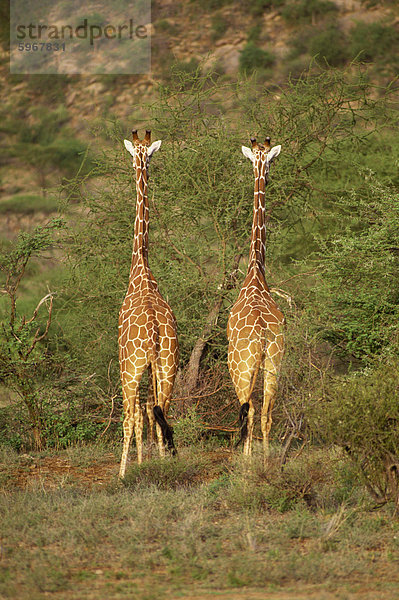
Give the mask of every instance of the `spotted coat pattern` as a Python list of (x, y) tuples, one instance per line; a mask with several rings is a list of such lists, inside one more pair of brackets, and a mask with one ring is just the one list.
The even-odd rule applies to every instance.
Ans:
[(270, 141), (267, 137), (265, 144), (258, 144), (255, 139), (251, 139), (252, 149), (243, 147), (243, 152), (253, 163), (255, 180), (254, 195), (254, 205), (250, 252), (248, 270), (238, 298), (229, 315), (227, 335), (229, 341), (228, 354), (228, 367), (240, 404), (249, 403), (247, 431), (244, 443), (244, 454), (251, 455), (255, 408), (251, 396), (259, 370), (263, 370), (264, 380), (263, 401), (261, 411), (261, 427), (263, 442), (264, 456), (268, 455), (268, 441), (272, 420), (272, 412), (277, 385), (279, 371), (284, 351), (284, 316), (271, 296), (265, 277), (265, 250), (266, 234), (265, 211), (265, 192), (271, 162), (280, 150), (280, 146), (270, 149)]
[[(125, 139), (125, 146), (132, 155), (136, 178), (136, 191), (137, 199), (133, 250), (128, 289), (119, 314), (119, 357), (123, 396), (124, 419), (123, 424), (124, 441), (119, 476), (124, 478), (130, 441), (134, 430), (136, 438), (138, 464), (142, 462), (143, 454), (143, 414), (139, 401), (139, 384), (144, 371), (148, 368), (151, 373), (153, 393), (147, 399), (147, 411), (150, 433), (154, 426), (153, 406), (158, 403), (166, 417), (168, 410), (178, 365), (178, 346), (176, 321), (171, 309), (161, 295), (156, 281), (150, 270), (148, 262), (148, 242), (149, 210), (147, 193), (148, 165), (151, 154), (160, 147), (160, 141), (150, 145), (150, 131), (141, 142), (134, 130), (133, 135), (133, 144)], [(165, 447), (160, 426), (156, 424), (159, 452), (161, 456), (165, 456)]]

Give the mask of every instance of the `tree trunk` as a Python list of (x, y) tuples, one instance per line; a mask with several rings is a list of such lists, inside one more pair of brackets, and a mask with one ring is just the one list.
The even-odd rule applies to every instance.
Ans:
[(234, 257), (232, 269), (229, 274), (225, 274), (223, 282), (219, 287), (220, 294), (212, 306), (210, 311), (207, 316), (205, 323), (200, 336), (195, 344), (191, 354), (184, 378), (184, 388), (186, 395), (191, 394), (197, 386), (199, 377), (201, 359), (207, 343), (211, 336), (213, 329), (217, 323), (220, 311), (223, 303), (225, 292), (237, 286), (237, 275), (239, 263), (242, 257), (241, 252)]
[(223, 299), (222, 295), (213, 305), (206, 319), (205, 324), (200, 336), (196, 342), (192, 351), (184, 379), (185, 379), (185, 390), (186, 394), (192, 393), (196, 387), (198, 382), (200, 366), (200, 362), (207, 343), (211, 335), (213, 329), (217, 322)]
[(43, 433), (43, 429), (42, 420), (39, 407), (38, 407), (33, 394), (23, 390), (22, 395), (29, 414), (32, 434), (32, 439), (33, 447), (35, 451), (41, 451), (46, 446), (45, 439)]

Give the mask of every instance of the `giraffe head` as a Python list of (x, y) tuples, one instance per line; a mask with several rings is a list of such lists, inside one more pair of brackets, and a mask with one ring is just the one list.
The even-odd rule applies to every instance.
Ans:
[(133, 156), (133, 164), (135, 169), (145, 167), (146, 171), (148, 171), (149, 163), (151, 156), (161, 147), (161, 140), (151, 143), (151, 131), (147, 129), (144, 139), (140, 140), (136, 129), (132, 131), (133, 143), (125, 139), (124, 144), (127, 151)]
[(246, 157), (252, 161), (255, 171), (257, 170), (260, 175), (264, 175), (267, 181), (270, 166), (273, 161), (279, 154), (281, 150), (281, 145), (271, 147), (270, 142), (270, 137), (266, 137), (264, 143), (258, 143), (255, 137), (250, 139), (252, 148), (242, 146), (242, 151), (245, 157)]

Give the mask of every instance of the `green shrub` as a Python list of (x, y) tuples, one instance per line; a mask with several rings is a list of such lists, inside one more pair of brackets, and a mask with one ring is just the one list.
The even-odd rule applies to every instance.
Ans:
[[(295, 458), (288, 460), (282, 469), (280, 455), (270, 456), (266, 465), (262, 456), (255, 453), (250, 464), (244, 457), (237, 457), (230, 469), (230, 476), (228, 480), (222, 478), (220, 482), (220, 495), (230, 508), (243, 508), (257, 510), (271, 509), (283, 513), (301, 507), (335, 509), (336, 505), (334, 494), (334, 479), (333, 462), (335, 458), (328, 451), (312, 449)], [(212, 484), (211, 489), (215, 494), (215, 489)]]
[(225, 16), (219, 13), (212, 16), (211, 23), (211, 37), (213, 41), (215, 41), (223, 36), (227, 30), (229, 26), (229, 24)]
[(325, 29), (313, 36), (309, 41), (308, 48), (311, 55), (316, 56), (321, 60), (326, 61), (331, 66), (338, 66), (344, 64), (348, 57), (345, 37), (341, 30), (335, 25), (331, 24)]
[(337, 5), (333, 2), (329, 0), (299, 0), (301, 1), (294, 0), (285, 5), (282, 10), (281, 13), (284, 19), (289, 23), (295, 24), (296, 23), (314, 23), (322, 17), (330, 15), (338, 10)]
[(199, 3), (195, 0), (191, 0), (192, 4), (195, 6), (195, 10), (198, 10), (200, 6), (204, 12), (212, 11), (217, 10), (227, 5), (235, 2), (237, 0), (203, 0)]
[(88, 13), (78, 17), (75, 22), (75, 27), (79, 26), (84, 24), (85, 20), (87, 20), (89, 26), (91, 25), (102, 26), (106, 24), (108, 19), (99, 13), (95, 12), (93, 13)]
[(169, 63), (167, 57), (165, 59), (165, 63), (162, 62), (163, 72), (163, 79), (167, 82), (177, 86), (181, 89), (185, 89), (188, 84), (187, 82), (199, 79), (201, 75), (201, 67), (199, 62), (197, 59), (193, 58), (187, 61), (176, 61)]
[(239, 63), (240, 71), (250, 73), (256, 70), (259, 70), (267, 68), (273, 65), (275, 60), (273, 54), (258, 47), (252, 42), (248, 42), (241, 52), (240, 54)]
[(38, 450), (46, 445), (46, 437), (44, 431), (41, 389), (46, 378), (53, 379), (56, 375), (57, 369), (52, 356), (48, 352), (48, 343), (46, 339), (51, 325), (54, 293), (50, 292), (41, 299), (39, 297), (37, 306), (30, 318), (21, 312), (17, 299), (20, 293), (20, 284), (27, 271), (27, 267), (32, 258), (38, 258), (55, 244), (57, 233), (65, 224), (58, 218), (34, 229), (32, 233), (21, 232), (10, 248), (0, 248), (0, 266), (2, 290), (4, 295), (4, 321), (0, 333), (0, 383), (12, 390), (15, 394), (18, 409), (23, 410), (32, 433), (32, 442)]
[(250, 42), (255, 43), (259, 41), (260, 36), (262, 32), (262, 25), (260, 22), (249, 29), (247, 36), (247, 41)]
[(182, 446), (188, 446), (190, 447), (197, 444), (201, 439), (205, 431), (201, 416), (196, 412), (195, 407), (190, 407), (187, 412), (186, 416), (178, 420), (173, 428), (174, 432), (174, 437), (177, 447)]
[(38, 74), (34, 75), (25, 75), (24, 80), (27, 86), (27, 97), (35, 96), (42, 96), (45, 102), (46, 106), (50, 105), (58, 105), (65, 101), (65, 95), (70, 81), (72, 81), (72, 77), (70, 76), (59, 74)]
[(32, 214), (38, 212), (50, 213), (58, 210), (58, 200), (52, 196), (43, 196), (27, 194), (17, 194), (9, 198), (0, 202), (0, 214), (8, 213), (19, 214)]
[(136, 464), (132, 465), (128, 468), (123, 482), (126, 487), (135, 489), (140, 488), (144, 488), (153, 485), (161, 489), (173, 489), (198, 485), (201, 481), (201, 471), (207, 467), (207, 459), (198, 455), (194, 457), (189, 456), (161, 459), (160, 458), (147, 461), (140, 465)]
[(284, 5), (286, 0), (251, 0), (249, 3), (249, 9), (250, 13), (254, 16), (261, 16), (265, 11), (273, 9), (279, 8)]
[(361, 60), (366, 61), (372, 61), (388, 57), (397, 52), (399, 38), (399, 34), (396, 29), (392, 26), (381, 23), (359, 23), (350, 31), (350, 51), (353, 58), (357, 57)]
[(399, 364), (393, 360), (381, 362), (376, 368), (367, 370), (362, 374), (355, 374), (332, 385), (328, 390), (325, 399), (314, 408), (313, 423), (315, 434), (322, 438), (324, 442), (337, 444), (345, 449), (361, 474), (368, 489), (378, 502), (393, 501), (399, 504), (399, 405), (398, 401), (399, 385)]
[(291, 50), (288, 58), (294, 60), (307, 54), (309, 62), (310, 57), (317, 57), (318, 62), (322, 64), (326, 62), (331, 66), (338, 66), (343, 64), (348, 59), (349, 55), (347, 48), (347, 41), (342, 31), (333, 23), (322, 29), (319, 29), (311, 26), (303, 27), (298, 35), (292, 37), (290, 44)]
[(345, 217), (345, 226), (341, 228), (339, 235), (333, 233), (329, 241), (322, 242), (319, 256), (322, 273), (315, 283), (313, 306), (317, 311), (324, 324), (321, 334), (342, 356), (350, 356), (366, 362), (377, 354), (390, 348), (395, 351), (399, 313), (398, 283), (399, 279), (399, 256), (393, 249), (399, 246), (399, 196), (390, 189), (376, 182), (375, 174), (368, 170), (359, 171), (365, 183), (362, 188), (335, 200), (332, 210), (335, 216), (339, 210)]
[[(67, 448), (74, 444), (85, 442), (93, 442), (104, 429), (104, 424), (93, 421), (91, 412), (82, 410), (85, 401), (70, 390), (65, 394), (65, 390), (45, 389), (42, 385), (35, 397), (37, 408), (40, 415), (40, 422), (42, 442), (42, 448)], [(32, 448), (33, 444), (30, 438), (30, 428), (26, 426), (30, 421), (29, 411), (21, 401), (13, 398), (6, 407), (0, 407), (0, 444), (18, 451)]]
[(162, 19), (154, 23), (155, 27), (155, 30), (163, 33), (171, 35), (175, 35), (179, 33), (179, 28), (168, 20), (166, 19)]

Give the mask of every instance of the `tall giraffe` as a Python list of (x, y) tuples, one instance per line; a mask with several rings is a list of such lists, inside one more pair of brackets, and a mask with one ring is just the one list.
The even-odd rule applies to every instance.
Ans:
[(264, 457), (268, 455), (268, 439), (272, 421), (272, 411), (277, 385), (277, 380), (284, 349), (284, 316), (271, 296), (265, 277), (265, 252), (266, 234), (265, 211), (265, 192), (271, 162), (280, 153), (281, 145), (270, 148), (270, 138), (266, 137), (264, 144), (258, 143), (255, 138), (251, 138), (252, 149), (242, 146), (243, 155), (250, 159), (253, 165), (255, 179), (253, 220), (248, 270), (238, 298), (229, 315), (227, 333), (229, 342), (228, 353), (228, 367), (241, 406), (240, 413), (241, 437), (240, 441), (244, 439), (244, 455), (250, 455), (252, 450), (252, 442), (255, 408), (251, 397), (260, 367), (264, 372), (264, 388), (261, 412), (261, 423)]
[(178, 346), (176, 320), (169, 306), (160, 294), (157, 283), (149, 268), (148, 259), (148, 244), (149, 210), (147, 191), (149, 161), (152, 155), (161, 145), (161, 141), (156, 141), (151, 144), (151, 133), (148, 129), (143, 140), (138, 139), (137, 130), (133, 130), (133, 144), (128, 140), (124, 140), (125, 147), (132, 156), (135, 173), (137, 198), (133, 250), (128, 289), (119, 314), (119, 356), (123, 397), (124, 419), (123, 424), (124, 440), (119, 475), (122, 479), (125, 475), (128, 452), (133, 430), (135, 431), (138, 463), (142, 463), (143, 433), (143, 415), (139, 400), (139, 383), (144, 372), (148, 367), (152, 381), (153, 398), (147, 398), (147, 411), (150, 432), (152, 432), (155, 418), (160, 456), (165, 457), (165, 444), (175, 454), (172, 431), (164, 418), (168, 411), (173, 386), (178, 366)]

